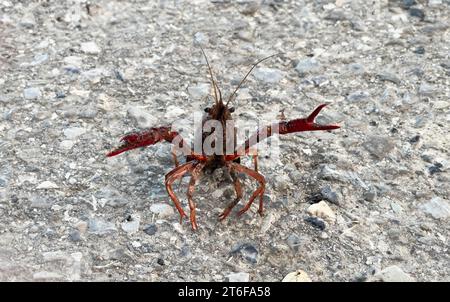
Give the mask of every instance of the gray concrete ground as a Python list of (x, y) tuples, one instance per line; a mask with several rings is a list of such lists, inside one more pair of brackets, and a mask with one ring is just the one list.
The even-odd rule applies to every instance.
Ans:
[[(390, 280), (450, 281), (449, 232), (449, 190), (450, 4), (449, 0), (375, 1), (372, 6), (361, 0), (311, 1), (141, 1), (22, 1), (0, 0), (0, 280), (223, 281), (227, 280), (280, 281), (289, 273), (301, 269), (314, 281), (363, 281)], [(263, 63), (239, 92), (234, 115), (237, 120), (271, 120), (283, 107), (288, 118), (304, 117), (322, 102), (329, 102), (318, 120), (323, 123), (339, 122), (342, 128), (332, 132), (308, 132), (280, 137), (280, 159), (260, 155), (260, 170), (267, 180), (265, 217), (258, 217), (255, 206), (239, 219), (234, 213), (221, 224), (216, 217), (235, 194), (225, 174), (220, 171), (203, 177), (195, 194), (200, 229), (194, 233), (186, 220), (181, 226), (176, 212), (164, 189), (164, 175), (173, 168), (169, 144), (161, 144), (108, 159), (104, 154), (119, 143), (120, 136), (130, 131), (186, 119), (208, 104), (203, 98), (209, 91), (207, 72), (198, 44), (204, 45), (226, 96), (256, 59), (275, 53), (283, 54)], [(243, 176), (246, 201), (256, 184)], [(177, 190), (186, 208), (187, 177)], [(320, 200), (326, 211), (309, 208)]]

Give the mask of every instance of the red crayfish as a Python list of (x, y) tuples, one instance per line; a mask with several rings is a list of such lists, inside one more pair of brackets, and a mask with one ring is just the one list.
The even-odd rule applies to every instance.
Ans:
[[(219, 216), (220, 221), (225, 219), (243, 196), (243, 188), (236, 173), (245, 173), (260, 184), (243, 208), (237, 214), (241, 215), (247, 211), (258, 196), (259, 198), (259, 208), (258, 212), (261, 216), (263, 212), (263, 198), (266, 182), (264, 176), (258, 173), (257, 156), (253, 155), (254, 170), (240, 164), (240, 157), (250, 153), (250, 148), (262, 140), (276, 133), (281, 134), (286, 134), (304, 131), (333, 130), (340, 127), (336, 125), (321, 125), (314, 122), (315, 118), (327, 104), (321, 104), (307, 117), (287, 121), (283, 120), (268, 126), (260, 128), (240, 146), (236, 148), (228, 155), (225, 151), (208, 154), (204, 152), (196, 153), (181, 137), (177, 131), (173, 131), (170, 126), (157, 127), (142, 131), (129, 134), (122, 138), (122, 144), (117, 148), (107, 154), (108, 157), (114, 156), (126, 151), (155, 144), (162, 141), (177, 144), (186, 152), (186, 163), (180, 165), (173, 150), (172, 153), (176, 167), (165, 175), (165, 184), (168, 194), (174, 203), (180, 215), (180, 223), (186, 214), (172, 187), (173, 183), (188, 173), (192, 174), (188, 186), (187, 196), (190, 212), (190, 221), (193, 229), (197, 230), (196, 213), (196, 203), (192, 200), (196, 182), (204, 169), (214, 169), (225, 166), (228, 170), (233, 181), (236, 194), (236, 198), (230, 203)], [(239, 89), (251, 72), (258, 64), (274, 55), (261, 59), (253, 65), (228, 98), (226, 103), (223, 102), (222, 95), (213, 74), (212, 70), (205, 52), (201, 49), (206, 61), (214, 94), (214, 105), (205, 109), (206, 115), (203, 124), (211, 119), (217, 121), (222, 125), (222, 129), (227, 129), (225, 124), (233, 119), (230, 113), (234, 113), (234, 108), (228, 106)], [(230, 133), (222, 132), (221, 137), (215, 136), (213, 141), (217, 142), (221, 139), (224, 147), (233, 136), (236, 140), (236, 128)], [(214, 135), (215, 131), (211, 131), (202, 134), (202, 143), (209, 136)]]

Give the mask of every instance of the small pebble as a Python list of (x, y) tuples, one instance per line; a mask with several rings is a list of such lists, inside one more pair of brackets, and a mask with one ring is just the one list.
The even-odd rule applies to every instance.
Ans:
[(402, 269), (395, 265), (387, 267), (378, 273), (374, 275), (374, 278), (381, 281), (386, 282), (412, 282), (416, 281), (409, 275), (405, 273)]
[(433, 174), (442, 172), (442, 169), (440, 169), (444, 166), (443, 165), (439, 163), (435, 163), (434, 165), (428, 168), (428, 170), (431, 176), (432, 174), (433, 176)]
[(305, 221), (309, 223), (316, 228), (317, 228), (323, 231), (324, 229), (325, 231), (326, 226), (325, 222), (321, 219), (316, 217), (308, 217), (304, 219), (306, 220)]
[(5, 178), (0, 175), (0, 188), (5, 187), (6, 187), (7, 183), (8, 182), (6, 178)]
[(174, 211), (172, 207), (169, 205), (165, 203), (157, 203), (150, 206), (150, 211), (158, 215), (159, 218), (163, 218), (170, 217), (174, 215)]
[(156, 234), (157, 230), (157, 228), (156, 224), (151, 224), (144, 226), (144, 227), (143, 231), (148, 235), (152, 236), (152, 235)]
[(94, 234), (101, 235), (105, 235), (113, 233), (117, 231), (117, 229), (114, 223), (105, 221), (101, 219), (97, 218), (93, 218), (89, 220), (88, 224), (88, 228), (89, 232)]
[(125, 81), (124, 77), (123, 76), (122, 72), (121, 72), (118, 70), (114, 70), (114, 74), (116, 78), (117, 79), (123, 82)]
[(334, 204), (339, 204), (339, 199), (337, 193), (333, 191), (331, 187), (328, 185), (327, 185), (321, 189), (320, 193), (323, 199), (330, 202)]
[(205, 33), (201, 32), (198, 32), (194, 34), (194, 44), (207, 45), (209, 43), (209, 39)]
[(365, 142), (363, 144), (364, 148), (370, 153), (374, 156), (379, 159), (381, 159), (385, 157), (393, 150), (395, 146), (391, 138), (382, 136), (372, 135), (374, 136), (369, 136)]
[(410, 16), (417, 17), (421, 20), (424, 20), (425, 16), (425, 15), (424, 11), (418, 8), (410, 8), (409, 11)]
[(366, 72), (364, 66), (358, 63), (352, 63), (348, 65), (347, 66), (348, 71), (354, 75), (360, 75)]
[(320, 68), (320, 64), (319, 63), (316, 59), (312, 58), (308, 58), (306, 59), (300, 60), (295, 67), (295, 70), (300, 74), (298, 75), (303, 76), (307, 73), (313, 72), (318, 70)]
[(430, 201), (419, 206), (419, 210), (420, 209), (427, 214), (431, 215), (433, 218), (438, 219), (445, 219), (449, 217), (450, 217), (450, 206), (449, 202), (445, 200), (440, 197), (435, 197), (430, 200)]
[(34, 87), (30, 87), (25, 89), (24, 88), (23, 94), (25, 99), (34, 100), (32, 99), (37, 99), (41, 96), (41, 92), (39, 88)]
[(412, 6), (416, 4), (416, 1), (414, 0), (402, 0), (401, 3), (403, 8), (408, 9)]
[(383, 81), (388, 81), (398, 85), (401, 83), (401, 80), (395, 75), (391, 73), (385, 72), (377, 75), (378, 78)]
[(233, 273), (226, 276), (226, 280), (229, 282), (249, 282), (249, 274), (244, 272), (241, 272), (237, 273)]
[(329, 237), (329, 235), (325, 232), (320, 232), (322, 233), (318, 236), (322, 239), (328, 239)]
[(80, 74), (81, 72), (82, 71), (78, 68), (74, 67), (67, 66), (69, 67), (65, 67), (64, 69), (66, 73), (71, 74)]
[(435, 90), (434, 86), (427, 83), (422, 83), (419, 88), (419, 94), (426, 96), (430, 96), (434, 94)]
[(55, 280), (59, 280), (63, 278), (63, 276), (55, 272), (40, 271), (33, 274), (33, 279), (37, 281), (42, 281)]
[(60, 99), (61, 98), (65, 98), (66, 96), (64, 92), (62, 91), (57, 91), (55, 97)]
[(53, 182), (49, 181), (45, 181), (43, 182), (36, 187), (36, 189), (57, 189), (58, 187), (58, 185)]
[(320, 201), (319, 203), (313, 204), (307, 209), (307, 213), (311, 214), (310, 215), (318, 217), (328, 221), (332, 223), (334, 223), (336, 219), (336, 216), (332, 209), (331, 209), (325, 201)]
[(196, 100), (199, 100), (209, 95), (211, 89), (211, 85), (208, 83), (200, 83), (196, 85), (188, 87), (188, 92), (191, 97)]
[(371, 201), (370, 202), (374, 200), (376, 196), (376, 192), (374, 191), (365, 191), (363, 194), (363, 199), (367, 201)]
[(157, 261), (158, 264), (162, 266), (166, 265), (165, 264), (164, 260), (162, 258), (158, 258)]
[(403, 212), (403, 208), (397, 203), (395, 202), (391, 202), (390, 206), (394, 213), (399, 214)]
[(286, 239), (287, 243), (292, 250), (297, 251), (299, 247), (301, 241), (297, 234), (292, 234)]
[(413, 144), (413, 143), (417, 143), (419, 141), (420, 137), (420, 135), (417, 135), (413, 137), (408, 141)]
[(154, 115), (153, 115), (149, 113), (147, 108), (142, 107), (138, 106), (132, 106), (134, 107), (129, 107), (127, 111), (127, 115), (133, 122), (137, 124), (138, 127), (143, 128), (151, 127), (156, 121)]
[(19, 25), (23, 27), (28, 29), (32, 29), (36, 24), (36, 20), (33, 14), (34, 13), (28, 12), (24, 14), (19, 23)]
[(418, 47), (413, 50), (414, 53), (419, 54), (424, 54), (425, 52), (425, 48), (422, 46)]
[(63, 150), (68, 150), (72, 149), (72, 148), (75, 143), (74, 141), (70, 140), (64, 140), (60, 142), (60, 148), (65, 149)]
[(35, 55), (34, 59), (31, 63), (32, 66), (33, 64), (33, 66), (41, 64), (48, 60), (48, 54), (44, 53), (45, 54), (39, 54)]
[(349, 16), (344, 10), (340, 9), (333, 9), (335, 10), (331, 10), (325, 17), (326, 20), (330, 20), (335, 22), (340, 21), (347, 20), (350, 18)]
[(31, 205), (32, 208), (37, 208), (46, 209), (51, 208), (54, 203), (54, 200), (47, 197), (35, 195), (34, 195), (30, 197)]
[(328, 78), (326, 76), (320, 75), (321, 76), (316, 76), (311, 79), (314, 84), (315, 87), (322, 87), (328, 84), (329, 82)]
[(74, 139), (82, 135), (88, 131), (84, 128), (78, 127), (71, 127), (63, 130), (64, 135), (69, 139), (69, 140)]
[(77, 230), (72, 230), (69, 234), (69, 239), (74, 242), (78, 242), (81, 241), (81, 235), (79, 231)]
[(245, 244), (239, 244), (234, 247), (231, 252), (232, 255), (238, 255), (242, 257), (244, 259), (253, 264), (257, 263), (258, 256), (258, 252), (257, 248), (253, 246), (254, 245), (247, 243), (243, 243)]
[(347, 96), (347, 100), (351, 102), (358, 102), (366, 99), (371, 95), (366, 91), (356, 91), (351, 93)]
[(101, 51), (98, 45), (94, 42), (84, 42), (86, 43), (81, 43), (81, 51), (88, 54), (99, 54)]
[(140, 221), (140, 217), (137, 215), (130, 215), (130, 218), (123, 222), (122, 222), (121, 226), (122, 230), (129, 234), (131, 234), (136, 233), (139, 229)]
[(79, 70), (82, 66), (82, 58), (77, 56), (68, 56), (63, 59), (63, 61), (66, 65), (64, 66), (67, 68), (75, 68)]
[(283, 278), (282, 282), (312, 282), (312, 281), (308, 275), (307, 273), (302, 270), (297, 270), (297, 271), (289, 273)]
[(266, 68), (260, 67), (262, 68), (258, 68), (254, 71), (254, 75), (256, 79), (263, 82), (267, 84), (271, 84), (279, 82), (283, 77), (283, 73), (280, 70), (271, 68)]

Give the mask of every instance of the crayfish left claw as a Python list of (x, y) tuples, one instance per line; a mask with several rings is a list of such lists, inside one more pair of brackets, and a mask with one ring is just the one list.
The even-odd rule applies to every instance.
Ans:
[(306, 118), (297, 119), (286, 122), (282, 122), (279, 124), (280, 128), (280, 134), (284, 134), (305, 131), (333, 130), (341, 127), (337, 125), (323, 125), (315, 123), (314, 121), (317, 116), (320, 112), (328, 104), (321, 104)]
[(152, 145), (164, 139), (164, 135), (168, 134), (167, 133), (168, 129), (167, 127), (162, 127), (158, 128), (153, 128), (141, 132), (137, 132), (131, 133), (123, 137), (121, 140), (123, 143), (117, 148), (107, 154), (108, 157), (114, 156), (129, 150), (133, 149), (147, 146)]
[(328, 105), (329, 104), (325, 103), (320, 105), (307, 117), (306, 121), (311, 124), (315, 131), (316, 130), (331, 130), (340, 128), (340, 126), (336, 125), (321, 125), (314, 122), (315, 119), (320, 112), (324, 107)]

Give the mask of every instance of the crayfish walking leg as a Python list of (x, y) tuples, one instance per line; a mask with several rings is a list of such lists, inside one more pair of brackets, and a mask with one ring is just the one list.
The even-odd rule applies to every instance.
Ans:
[(221, 221), (225, 219), (242, 198), (243, 194), (242, 186), (234, 170), (231, 169), (231, 166), (230, 169), (230, 174), (233, 180), (234, 185), (236, 193), (236, 197), (225, 209), (219, 216), (219, 220)]
[(170, 197), (171, 198), (180, 214), (180, 225), (182, 222), (182, 220), (184, 216), (188, 217), (187, 216), (182, 208), (181, 204), (179, 200), (175, 194), (173, 190), (172, 185), (176, 180), (180, 178), (187, 173), (192, 171), (194, 168), (196, 163), (194, 162), (188, 162), (174, 169), (167, 174), (166, 173), (165, 180), (166, 178), (165, 183), (166, 189)]
[(238, 213), (239, 216), (246, 212), (250, 207), (254, 201), (255, 198), (259, 196), (260, 200), (258, 212), (261, 216), (263, 213), (263, 197), (265, 189), (265, 186), (266, 182), (264, 176), (263, 176), (257, 172), (239, 164), (233, 163), (232, 164), (232, 168), (239, 172), (244, 173), (248, 175), (258, 181), (260, 185), (255, 191), (252, 195), (249, 201)]
[(205, 163), (199, 163), (194, 166), (194, 167), (191, 173), (191, 178), (189, 183), (187, 195), (189, 204), (190, 212), (190, 221), (193, 229), (195, 230), (198, 228), (196, 220), (196, 206), (194, 201), (193, 200), (193, 195), (195, 188), (195, 184), (196, 182), (200, 176), (201, 171), (205, 165)]

